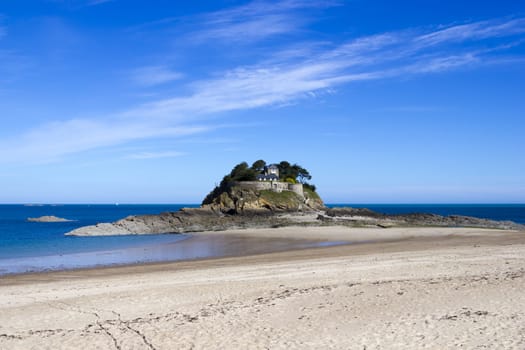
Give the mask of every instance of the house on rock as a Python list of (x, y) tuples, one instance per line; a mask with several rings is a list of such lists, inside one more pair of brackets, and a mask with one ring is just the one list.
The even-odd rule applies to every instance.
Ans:
[(272, 165), (266, 166), (264, 168), (264, 172), (261, 174), (257, 175), (256, 179), (259, 181), (279, 181), (279, 169), (277, 165), (273, 164)]

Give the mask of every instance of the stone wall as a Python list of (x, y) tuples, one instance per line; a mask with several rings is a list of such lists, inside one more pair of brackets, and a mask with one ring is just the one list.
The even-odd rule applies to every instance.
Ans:
[(303, 184), (291, 184), (286, 182), (270, 181), (244, 181), (242, 182), (238, 182), (232, 183), (232, 186), (235, 186), (248, 189), (257, 190), (270, 190), (275, 192), (290, 191), (294, 192), (304, 198)]
[(303, 184), (288, 184), (289, 188), (289, 190), (294, 192), (298, 194), (302, 197), (304, 198)]

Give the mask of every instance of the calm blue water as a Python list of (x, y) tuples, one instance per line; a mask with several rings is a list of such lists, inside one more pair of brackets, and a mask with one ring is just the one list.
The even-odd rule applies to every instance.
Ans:
[[(201, 257), (221, 256), (232, 254), (231, 246), (232, 242), (226, 237), (210, 240), (186, 240), (189, 235), (162, 235), (91, 237), (70, 237), (63, 234), (76, 228), (101, 222), (112, 222), (130, 215), (153, 214), (169, 211), (176, 211), (183, 207), (196, 207), (197, 205), (53, 205), (34, 206), (13, 205), (0, 205), (0, 274), (63, 269), (143, 262), (187, 259)], [(420, 212), (432, 213), (442, 215), (465, 215), (497, 220), (509, 220), (525, 224), (525, 205), (393, 205), (371, 204), (330, 204), (329, 207), (349, 206), (354, 207), (365, 207), (378, 212), (389, 214)], [(26, 221), (30, 217), (39, 217), (45, 215), (52, 215), (75, 221), (54, 223), (36, 223)], [(268, 252), (283, 249), (285, 243), (281, 242), (277, 247), (270, 247), (266, 241)], [(253, 246), (253, 242), (244, 246), (236, 246), (235, 250), (246, 251)], [(294, 248), (323, 245), (318, 243), (308, 245), (303, 242)], [(286, 247), (292, 247), (288, 241)]]
[(446, 216), (451, 215), (462, 215), (501, 221), (509, 220), (521, 224), (525, 224), (525, 204), (416, 204), (330, 204), (329, 207), (343, 207), (366, 208), (380, 213), (389, 214), (429, 213)]
[[(53, 205), (34, 206), (14, 205), (0, 205), (0, 275), (30, 272), (35, 272), (150, 262), (172, 261), (249, 254), (256, 254), (339, 244), (344, 242), (330, 242), (304, 241), (289, 239), (242, 239), (229, 235), (215, 235), (208, 237), (198, 237), (178, 234), (113, 236), (103, 237), (74, 237), (63, 235), (76, 228), (101, 222), (112, 222), (130, 215), (155, 214), (170, 211), (177, 211), (183, 207), (197, 207), (197, 205)], [(51, 215), (75, 221), (68, 222), (44, 223), (27, 222), (27, 218), (43, 216)]]
[[(176, 211), (187, 205), (51, 205), (35, 206), (13, 205), (0, 205), (0, 259), (9, 258), (30, 257), (48, 255), (55, 255), (135, 247), (150, 244), (157, 244), (169, 242), (181, 238), (174, 235), (125, 236), (105, 237), (72, 237), (64, 236), (65, 233), (82, 226), (91, 225), (102, 222), (111, 222), (130, 215), (147, 214), (156, 214), (168, 211)], [(55, 223), (42, 223), (28, 222), (26, 218), (43, 216), (50, 215), (76, 221)]]

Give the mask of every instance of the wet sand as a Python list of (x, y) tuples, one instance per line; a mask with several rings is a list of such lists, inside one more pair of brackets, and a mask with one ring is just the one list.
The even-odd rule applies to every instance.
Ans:
[(216, 232), (212, 234), (201, 234), (187, 235), (173, 234), (173, 241), (159, 244), (150, 244), (118, 249), (85, 252), (59, 255), (0, 259), (0, 276), (13, 274), (47, 272), (53, 271), (98, 268), (102, 267), (147, 264), (158, 262), (166, 262), (259, 254), (302, 249), (323, 246), (327, 246), (347, 243), (343, 241), (336, 241), (328, 239), (324, 241), (316, 239), (294, 238), (248, 235)]
[(360, 244), (205, 260), (1, 277), (0, 282), (0, 348), (13, 349), (42, 348), (128, 349), (321, 348), (355, 349), (486, 348), (522, 349), (525, 345), (525, 233), (472, 229), (350, 229), (325, 227), (321, 228), (289, 228), (240, 232), (247, 236), (314, 238), (324, 241), (347, 239)]

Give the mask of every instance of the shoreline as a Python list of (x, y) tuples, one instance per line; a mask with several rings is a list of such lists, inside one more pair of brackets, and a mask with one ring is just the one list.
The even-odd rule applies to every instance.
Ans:
[(229, 257), (255, 255), (344, 244), (348, 244), (352, 242), (330, 240), (330, 239), (316, 239), (312, 237), (288, 237), (284, 234), (273, 236), (261, 234), (245, 234), (248, 230), (233, 230), (227, 231), (210, 232), (187, 234), (172, 234), (173, 241), (108, 250), (89, 251), (56, 255), (48, 255), (0, 259), (0, 277), (13, 276), (28, 274), (43, 274), (57, 272), (72, 272), (93, 269), (113, 268), (168, 263), (183, 261), (191, 261)]
[[(21, 281), (46, 280), (46, 276), (53, 280), (62, 276), (68, 277), (97, 276), (108, 274), (157, 272), (163, 269), (178, 268), (189, 268), (219, 264), (227, 264), (231, 261), (238, 261), (243, 263), (287, 259), (299, 259), (311, 256), (322, 257), (326, 255), (341, 254), (359, 255), (373, 253), (379, 251), (412, 251), (432, 249), (436, 246), (441, 247), (452, 247), (456, 245), (470, 245), (473, 239), (484, 244), (502, 244), (508, 241), (513, 243), (525, 241), (525, 233), (520, 231), (473, 228), (414, 227), (396, 228), (358, 228), (339, 226), (289, 226), (277, 228), (237, 229), (218, 231), (195, 232), (178, 242), (159, 244), (163, 246), (169, 246), (220, 236), (232, 236), (236, 238), (272, 240), (279, 239), (294, 240), (307, 245), (321, 243), (316, 246), (298, 247), (292, 244), (284, 245), (288, 248), (271, 251), (258, 251), (246, 253), (143, 262), (117, 263), (84, 267), (0, 274), (0, 286)], [(142, 248), (129, 248), (123, 251)], [(505, 238), (502, 242), (501, 237)]]
[[(0, 279), (0, 348), (18, 349), (37, 348), (116, 348), (120, 349), (151, 348), (159, 349), (278, 348), (397, 348), (412, 349), (427, 348), (486, 347), (524, 348), (525, 342), (524, 324), (525, 318), (525, 236), (523, 232), (471, 229), (414, 229), (403, 232), (390, 232), (388, 241), (306, 249), (233, 257), (9, 276)], [(295, 229), (295, 236), (337, 240), (344, 232), (335, 232), (328, 227), (314, 230)], [(245, 234), (271, 236), (290, 234), (293, 228), (252, 231)], [(356, 239), (362, 236), (362, 230), (353, 230)]]

